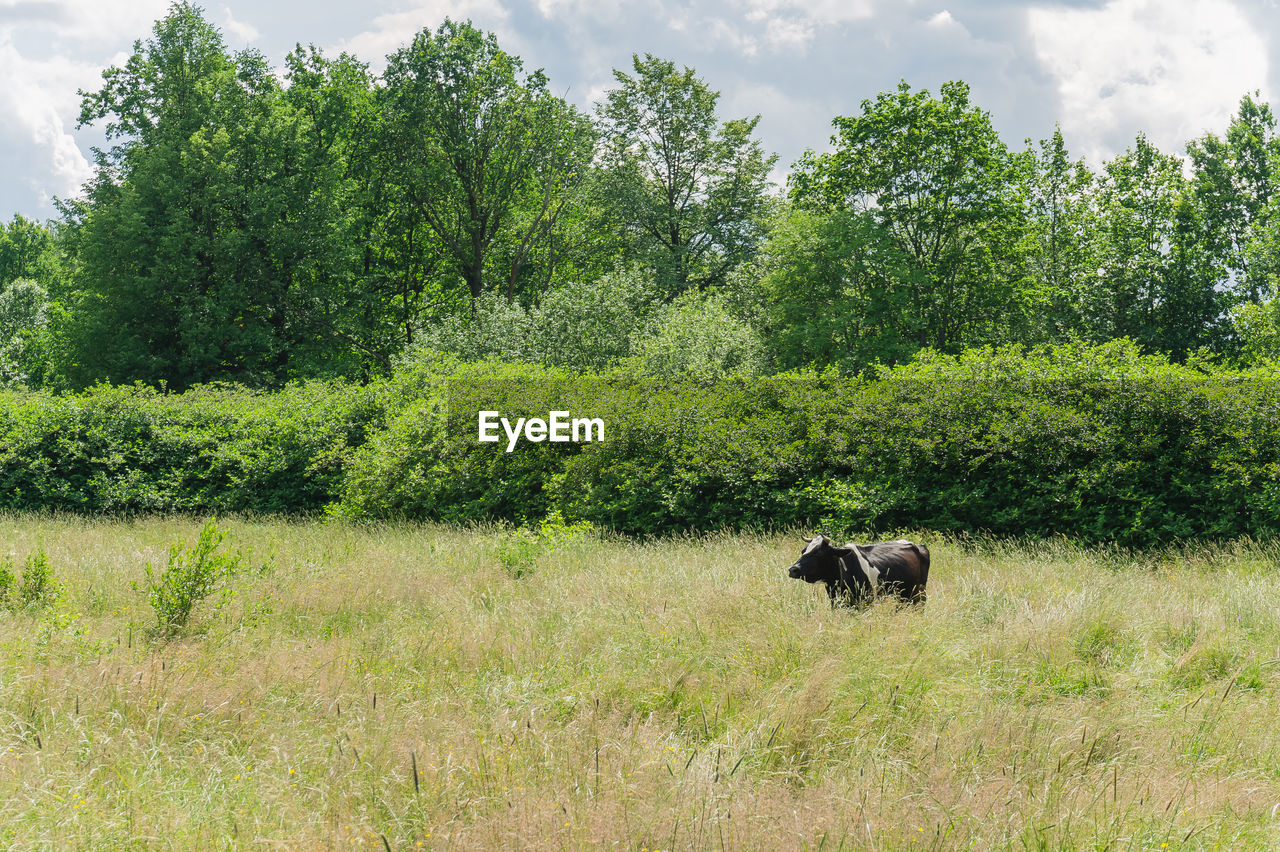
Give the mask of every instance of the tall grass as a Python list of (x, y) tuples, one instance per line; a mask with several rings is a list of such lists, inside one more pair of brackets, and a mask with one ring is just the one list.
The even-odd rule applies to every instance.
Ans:
[(728, 535), (639, 543), (566, 535), (520, 549), (520, 570), (510, 570), (512, 533), (498, 529), (227, 522), (228, 542), (271, 569), (236, 575), (234, 598), (191, 632), (167, 643), (149, 638), (147, 596), (129, 587), (178, 540), (195, 541), (197, 520), (115, 521), (0, 516), (0, 556), (45, 552), (61, 593), (48, 608), (0, 615), (0, 845), (15, 848), (384, 848), (625, 848), (633, 849), (732, 848), (1274, 848), (1280, 841), (1280, 734), (1274, 721), (1280, 696), (1280, 549), (1263, 542), (1135, 555), (1058, 543), (972, 542), (924, 537), (933, 553), (929, 604), (922, 610), (880, 604), (864, 612), (832, 611), (821, 590), (784, 578), (799, 538)]

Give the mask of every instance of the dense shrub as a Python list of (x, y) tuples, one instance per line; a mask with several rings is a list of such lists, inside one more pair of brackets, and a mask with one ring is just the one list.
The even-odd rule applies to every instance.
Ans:
[(588, 282), (559, 284), (544, 292), (537, 304), (529, 308), (495, 290), (482, 295), (468, 311), (461, 312), (428, 329), (419, 340), (419, 348), (449, 353), (473, 362), (487, 358), (561, 366), (581, 370), (600, 370), (615, 364), (632, 353), (636, 337), (654, 308), (652, 274), (638, 268), (623, 268)]
[[(364, 388), (339, 384), (298, 385), (270, 395), (219, 386), (170, 396), (137, 388), (100, 388), (76, 397), (0, 392), (0, 506), (89, 511), (212, 511), (305, 512), (323, 508), (350, 517), (533, 523), (552, 515), (634, 535), (682, 530), (800, 525), (841, 534), (911, 528), (1077, 538), (1138, 546), (1180, 538), (1280, 535), (1280, 369), (1268, 365), (1241, 372), (1195, 361), (1179, 366), (1118, 341), (1101, 346), (1069, 345), (1028, 354), (1015, 348), (974, 350), (955, 356), (931, 355), (860, 378), (813, 372), (692, 382), (623, 369), (589, 375), (527, 365), (426, 360), (405, 365), (392, 379)], [(605, 421), (605, 441), (596, 443), (479, 443), (476, 413), (496, 410), (511, 421), (557, 410)]]
[(480, 444), (477, 439), (477, 413), (482, 410), (499, 410), (514, 421), (516, 417), (563, 408), (566, 401), (590, 399), (592, 385), (606, 387), (603, 383), (560, 370), (523, 365), (483, 364), (444, 364), (445, 373), (432, 373), (431, 367), (407, 370), (397, 381), (397, 389), (386, 394), (390, 406), (399, 401), (404, 407), (355, 454), (346, 480), (342, 501), (335, 511), (352, 516), (423, 518), (462, 522), (483, 519), (509, 519), (521, 522), (541, 519), (550, 508), (545, 486), (563, 464), (562, 456), (576, 451), (576, 444), (522, 444), (512, 453), (505, 452), (506, 442)]
[(658, 311), (636, 337), (632, 347), (641, 368), (646, 373), (704, 383), (733, 375), (753, 375), (761, 373), (765, 365), (764, 346), (756, 330), (733, 315), (724, 296), (691, 290)]
[[(973, 350), (957, 356), (927, 355), (864, 380), (803, 373), (761, 378), (730, 378), (711, 385), (685, 384), (623, 372), (588, 377), (530, 367), (479, 365), (456, 369), (434, 394), (407, 407), (354, 456), (340, 508), (348, 514), (465, 520), (486, 517), (523, 521), (559, 509), (568, 520), (585, 520), (626, 533), (771, 525), (821, 525), (840, 533), (913, 527), (1074, 538), (1139, 545), (1177, 538), (1280, 534), (1280, 373), (1268, 368), (1242, 372), (1202, 364), (1174, 365), (1162, 357), (1142, 355), (1131, 343), (1117, 342), (1097, 347), (1071, 345), (1029, 354), (1015, 348)], [(512, 420), (560, 409), (605, 419), (606, 442), (590, 444), (519, 444), (514, 451), (476, 441), (476, 411), (499, 410)]]
[(366, 425), (379, 416), (379, 404), (370, 392), (344, 383), (314, 383), (292, 386), (275, 393), (261, 393), (230, 386), (202, 386), (180, 394), (165, 394), (139, 386), (100, 386), (82, 394), (57, 396), (23, 391), (0, 392), (0, 509), (126, 513), (145, 511), (230, 511), (277, 513), (316, 510), (330, 500), (338, 487), (350, 449), (364, 442)]
[(23, 564), (20, 583), (14, 572), (12, 557), (8, 555), (0, 564), (0, 609), (31, 609), (43, 607), (53, 602), (59, 592), (59, 585), (54, 578), (51, 564), (43, 548), (28, 554)]

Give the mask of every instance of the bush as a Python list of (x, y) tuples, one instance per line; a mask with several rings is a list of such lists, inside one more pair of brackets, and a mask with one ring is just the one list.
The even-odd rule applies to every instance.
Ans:
[(0, 608), (32, 609), (47, 606), (56, 598), (58, 590), (48, 558), (41, 548), (29, 555), (24, 562), (20, 580), (14, 575), (12, 557), (7, 557), (0, 564)]
[(225, 582), (238, 571), (243, 557), (239, 550), (229, 553), (217, 553), (226, 534), (218, 528), (214, 520), (210, 520), (203, 527), (194, 546), (188, 549), (181, 541), (171, 544), (166, 569), (157, 576), (148, 562), (145, 567), (145, 575), (148, 600), (156, 615), (156, 625), (151, 629), (154, 634), (163, 638), (174, 636), (186, 628), (196, 606), (216, 591), (226, 591)]
[(1230, 313), (1233, 329), (1240, 344), (1241, 358), (1246, 364), (1280, 360), (1280, 298), (1273, 298), (1263, 302), (1244, 302), (1233, 308)]
[(43, 356), (32, 343), (38, 339), (48, 323), (49, 300), (45, 289), (33, 281), (18, 279), (5, 286), (0, 285), (0, 386), (22, 386), (28, 383), (35, 364)]
[[(1177, 366), (1121, 340), (1100, 346), (1068, 345), (1028, 353), (1016, 347), (974, 350), (953, 357), (926, 352), (907, 366), (880, 369), (867, 379), (809, 372), (762, 378), (734, 377), (703, 385), (620, 371), (586, 377), (528, 366), (472, 365), (442, 377), (435, 392), (389, 419), (388, 429), (353, 455), (340, 509), (357, 516), (529, 522), (557, 509), (566, 518), (630, 534), (768, 526), (818, 525), (839, 536), (911, 528), (1072, 538), (1144, 546), (1173, 539), (1280, 535), (1280, 371), (1269, 367), (1240, 372), (1197, 362)], [(498, 409), (511, 419), (563, 409), (606, 421), (606, 441), (592, 444), (519, 444), (514, 451), (475, 441), (476, 411)]]
[(140, 386), (100, 386), (81, 394), (61, 395), (22, 391), (0, 391), (0, 509), (126, 513), (149, 512), (213, 512), (295, 513), (319, 510), (335, 493), (351, 449), (364, 442), (366, 428), (382, 416), (378, 402), (367, 390), (337, 381), (292, 385), (276, 393), (262, 393), (232, 386), (200, 386), (179, 394), (165, 394)]
[[(216, 386), (168, 396), (139, 388), (101, 388), (71, 397), (0, 390), (0, 508), (94, 511), (329, 511), (343, 516), (535, 525), (559, 511), (564, 520), (635, 535), (725, 528), (806, 526), (841, 536), (913, 528), (1110, 541), (1133, 547), (1180, 539), (1280, 535), (1280, 367), (1271, 363), (1239, 371), (1196, 360), (1177, 365), (1121, 340), (1099, 346), (1075, 344), (1028, 352), (1016, 347), (974, 350), (952, 356), (925, 352), (908, 364), (853, 377), (807, 371), (773, 376), (729, 375), (713, 380), (648, 374), (635, 364), (597, 373), (420, 356), (388, 380), (366, 387), (324, 383), (292, 386), (274, 395)], [(605, 441), (597, 443), (478, 443), (477, 411), (495, 410), (511, 420), (561, 410), (605, 421)]]
[(655, 315), (632, 346), (643, 371), (654, 375), (677, 379), (685, 379), (704, 384), (732, 375), (757, 375), (763, 370), (765, 361), (763, 344), (755, 330), (732, 314), (722, 297), (715, 294), (692, 291), (683, 295)]
[(42, 549), (29, 555), (24, 563), (21, 582), (17, 590), (17, 604), (23, 608), (41, 607), (51, 603), (57, 592), (57, 586), (53, 579), (53, 572), (47, 556)]
[(560, 284), (549, 289), (535, 306), (527, 307), (492, 290), (482, 295), (469, 312), (457, 314), (425, 332), (420, 342), (420, 349), (448, 353), (466, 361), (498, 360), (541, 364), (579, 370), (601, 370), (616, 364), (631, 354), (638, 327), (653, 310), (651, 293), (654, 287), (651, 274), (635, 268), (616, 271), (590, 282)]
[(5, 607), (11, 599), (16, 580), (13, 570), (13, 563), (11, 557), (6, 557), (0, 564), (0, 608)]

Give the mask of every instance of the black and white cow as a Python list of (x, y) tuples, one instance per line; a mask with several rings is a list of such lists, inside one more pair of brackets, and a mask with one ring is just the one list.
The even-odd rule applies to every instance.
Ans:
[(788, 571), (790, 577), (811, 583), (824, 582), (833, 605), (853, 606), (869, 603), (878, 595), (890, 595), (911, 603), (924, 603), (930, 557), (926, 547), (904, 540), (858, 545), (837, 546), (823, 536), (819, 535), (807, 541), (805, 549)]

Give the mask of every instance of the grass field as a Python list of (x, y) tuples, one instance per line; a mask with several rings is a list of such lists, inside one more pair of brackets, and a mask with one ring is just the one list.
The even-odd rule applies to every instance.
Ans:
[(62, 590), (52, 605), (0, 614), (0, 845), (12, 848), (563, 849), (990, 849), (1267, 849), (1280, 847), (1280, 547), (1250, 543), (1136, 557), (1060, 544), (965, 544), (921, 535), (933, 552), (929, 602), (922, 611), (882, 603), (865, 612), (831, 611), (822, 590), (784, 577), (800, 539), (725, 535), (639, 544), (560, 532), (544, 538), (436, 527), (226, 522), (229, 540), (248, 554), (226, 606), (197, 609), (189, 632), (166, 642), (150, 637), (155, 617), (141, 586), (145, 562), (163, 569), (171, 541), (193, 542), (202, 524), (192, 520), (116, 522), (0, 516), (0, 560), (44, 549)]

